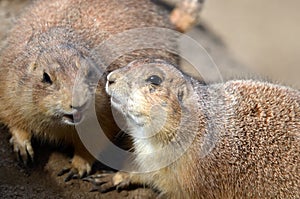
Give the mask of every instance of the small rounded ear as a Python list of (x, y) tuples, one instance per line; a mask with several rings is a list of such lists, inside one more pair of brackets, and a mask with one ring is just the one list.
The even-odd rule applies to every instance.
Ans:
[(37, 66), (36, 62), (33, 62), (29, 64), (28, 68), (28, 72), (32, 72), (36, 70), (38, 66)]
[(180, 103), (182, 104), (185, 100), (190, 94), (191, 89), (187, 83), (185, 83), (181, 85), (178, 88), (177, 93), (177, 97)]

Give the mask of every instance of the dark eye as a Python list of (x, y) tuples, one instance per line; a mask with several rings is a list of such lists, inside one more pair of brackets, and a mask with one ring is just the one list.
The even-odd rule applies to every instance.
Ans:
[(45, 83), (52, 85), (51, 84), (53, 83), (48, 73), (44, 72), (43, 75), (43, 77), (42, 82)]
[(157, 75), (153, 75), (151, 76), (145, 81), (149, 82), (154, 85), (160, 85), (162, 83), (162, 79), (158, 76)]

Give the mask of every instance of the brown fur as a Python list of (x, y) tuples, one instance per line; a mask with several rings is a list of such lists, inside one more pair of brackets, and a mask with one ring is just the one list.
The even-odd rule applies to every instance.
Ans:
[[(24, 11), (10, 32), (6, 42), (6, 46), (2, 49), (0, 63), (0, 120), (9, 127), (12, 134), (11, 142), (19, 153), (27, 160), (27, 152), (33, 157), (33, 152), (30, 142), (32, 133), (43, 140), (49, 140), (55, 142), (60, 142), (73, 145), (75, 149), (75, 154), (71, 165), (79, 171), (80, 176), (90, 171), (94, 159), (84, 148), (73, 126), (62, 122), (63, 114), (74, 111), (70, 106), (81, 106), (85, 108), (84, 104), (88, 102), (92, 93), (90, 87), (81, 78), (82, 84), (78, 89), (79, 93), (77, 103), (72, 104), (72, 92), (76, 76), (79, 70), (85, 70), (90, 67), (102, 67), (98, 65), (102, 60), (101, 55), (96, 55), (91, 53), (99, 44), (113, 35), (132, 28), (157, 26), (162, 27), (171, 27), (167, 13), (161, 8), (150, 1), (134, 0), (87, 0), (56, 0), (52, 1), (36, 1)], [(104, 79), (101, 79), (99, 84), (96, 96), (96, 105), (100, 123), (103, 129), (110, 138), (114, 137), (118, 129), (113, 120), (110, 112), (108, 99), (103, 89)], [(124, 57), (114, 63), (113, 68), (118, 68), (137, 57), (155, 56), (155, 51), (139, 51)], [(52, 85), (42, 82), (44, 71), (51, 77)], [(167, 55), (161, 55), (172, 60), (174, 57)]]
[[(113, 108), (121, 112), (126, 116), (128, 124), (128, 132), (132, 137), (137, 157), (135, 161), (141, 173), (131, 173), (130, 176), (120, 172), (115, 175), (112, 182), (114, 186), (123, 186), (129, 183), (147, 184), (159, 190), (164, 198), (172, 198), (300, 198), (300, 92), (284, 86), (250, 80), (238, 80), (212, 85), (204, 85), (185, 75), (171, 65), (160, 60), (144, 60), (134, 62), (123, 68), (117, 70), (108, 75), (107, 91), (111, 98)], [(160, 85), (153, 85), (147, 79), (153, 75), (159, 75), (163, 80)], [(174, 159), (166, 166), (162, 165), (166, 161)], [(182, 153), (178, 158), (175, 153)], [(143, 138), (141, 136), (150, 136)]]

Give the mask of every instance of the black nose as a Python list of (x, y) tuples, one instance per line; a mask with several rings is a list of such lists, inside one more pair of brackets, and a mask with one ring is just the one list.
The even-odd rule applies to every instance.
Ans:
[(107, 76), (107, 81), (109, 85), (114, 84), (119, 76), (117, 73), (113, 72), (111, 73)]
[(113, 80), (108, 80), (108, 84), (110, 85), (116, 82)]
[(76, 109), (77, 111), (81, 111), (85, 108), (86, 104), (82, 104), (84, 105), (78, 106), (70, 105), (71, 110), (72, 109)]

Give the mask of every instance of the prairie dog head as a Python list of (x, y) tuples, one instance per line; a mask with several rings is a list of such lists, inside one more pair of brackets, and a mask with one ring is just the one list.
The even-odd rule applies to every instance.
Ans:
[[(187, 108), (186, 106), (192, 93), (192, 86), (180, 71), (170, 64), (158, 59), (145, 59), (132, 62), (127, 66), (112, 72), (107, 76), (106, 91), (111, 97), (111, 103), (112, 107), (123, 114), (127, 121), (130, 132), (141, 138), (146, 138), (156, 136), (163, 137), (168, 140), (172, 137), (174, 132), (179, 128), (183, 113)], [(162, 135), (158, 134), (163, 131)]]
[(25, 100), (31, 101), (34, 109), (35, 113), (50, 121), (54, 121), (63, 124), (73, 125), (80, 122), (83, 118), (83, 113), (90, 103), (94, 88), (92, 80), (97, 75), (97, 71), (94, 67), (91, 61), (75, 49), (67, 45), (60, 45), (40, 51), (33, 61), (29, 63), (26, 67), (25, 75), (21, 79), (18, 88), (21, 92), (26, 92)]

